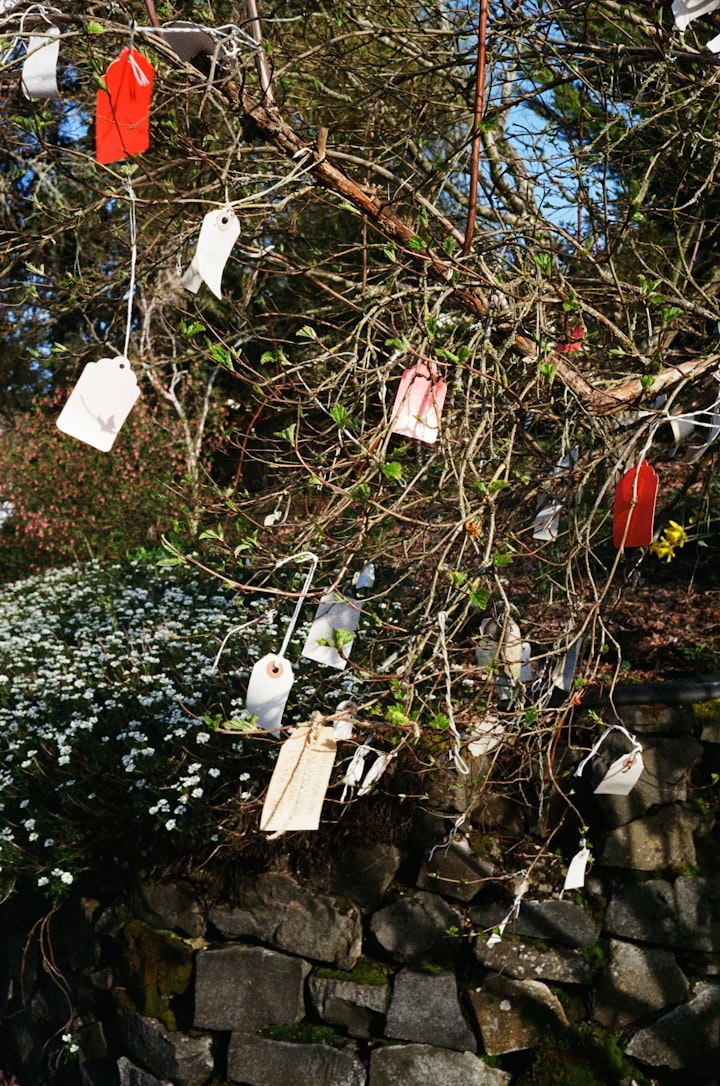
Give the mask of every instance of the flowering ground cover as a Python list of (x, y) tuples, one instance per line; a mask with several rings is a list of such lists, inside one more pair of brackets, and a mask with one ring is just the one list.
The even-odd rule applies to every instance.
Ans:
[[(256, 597), (246, 603), (217, 582), (190, 569), (164, 569), (137, 562), (111, 565), (94, 562), (44, 573), (0, 588), (0, 884), (5, 892), (30, 880), (51, 897), (61, 894), (83, 870), (99, 862), (138, 860), (160, 846), (168, 857), (201, 841), (209, 848), (223, 835), (229, 797), (235, 809), (253, 799), (252, 769), (275, 758), (271, 746), (215, 733), (204, 718), (240, 716), (248, 673), (265, 640), (279, 637), (267, 599)], [(219, 667), (214, 666), (223, 638), (239, 624), (246, 627), (236, 640), (231, 637)]]

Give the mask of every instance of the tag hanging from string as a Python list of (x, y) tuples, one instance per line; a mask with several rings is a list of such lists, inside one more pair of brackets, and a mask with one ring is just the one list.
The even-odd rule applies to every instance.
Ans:
[(586, 868), (591, 855), (590, 850), (587, 848), (585, 839), (581, 838), (579, 845), (579, 850), (572, 859), (569, 865), (563, 888), (560, 895), (561, 899), (564, 891), (584, 888), (586, 872)]
[(203, 281), (218, 299), (222, 299), (221, 282), (224, 269), (233, 247), (240, 233), (240, 223), (233, 210), (228, 204), (221, 208), (210, 212), (204, 218), (198, 239), (196, 250), (191, 263), (181, 279), (182, 285), (192, 293), (197, 293)]
[(361, 608), (357, 600), (343, 597), (338, 593), (330, 593), (322, 597), (306, 639), (301, 656), (341, 670), (346, 667), (360, 618)]
[(336, 744), (332, 727), (311, 724), (295, 731), (284, 740), (269, 784), (261, 816), (260, 829), (276, 837), (288, 831), (310, 831), (318, 829), (324, 799), (328, 788), (336, 753)]
[(594, 790), (594, 794), (619, 795), (628, 795), (639, 779), (643, 771), (642, 746), (634, 735), (619, 723), (608, 726), (586, 757), (580, 762), (573, 775), (577, 777), (581, 776), (586, 765), (597, 753), (607, 738), (613, 731), (617, 731), (626, 737), (631, 744), (631, 751), (613, 761)]
[(150, 141), (150, 108), (155, 71), (149, 61), (131, 46), (123, 50), (118, 58), (108, 66), (103, 78), (105, 89), (99, 89), (96, 96), (96, 158), (99, 163), (108, 164), (146, 151)]
[(429, 368), (423, 363), (415, 367), (404, 372), (397, 392), (391, 415), (392, 422), (391, 429), (393, 433), (411, 438), (431, 444), (436, 443), (439, 433), (440, 419), (448, 388), (442, 378), (438, 377), (435, 367)]
[(625, 548), (647, 546), (652, 542), (653, 537), (654, 519), (659, 480), (657, 474), (644, 459), (637, 469), (633, 468), (626, 472), (617, 487), (614, 505), (613, 540), (616, 547), (624, 546)]
[(140, 394), (139, 387), (128, 358), (137, 257), (137, 231), (135, 211), (135, 197), (130, 178), (125, 182), (128, 194), (131, 253), (130, 280), (128, 291), (125, 338), (123, 355), (87, 363), (55, 424), (60, 431), (104, 452), (110, 451), (121, 428)]
[(62, 432), (104, 452), (110, 451), (119, 431), (140, 394), (136, 378), (126, 357), (118, 356), (114, 358), (105, 358), (87, 364), (61, 412), (56, 424)]
[(29, 99), (42, 99), (59, 96), (56, 78), (56, 73), (60, 43), (60, 29), (50, 23), (44, 32), (30, 37), (26, 47), (26, 54), (22, 70), (21, 83), (24, 96)]
[(246, 711), (257, 717), (258, 726), (264, 730), (277, 731), (281, 726), (283, 713), (294, 679), (293, 669), (285, 655), (294, 632), (301, 609), (309, 591), (319, 558), (313, 552), (302, 552), (277, 562), (276, 568), (293, 561), (298, 562), (310, 561), (310, 567), (299, 596), (279, 653), (267, 654), (255, 663), (250, 676), (246, 696)]

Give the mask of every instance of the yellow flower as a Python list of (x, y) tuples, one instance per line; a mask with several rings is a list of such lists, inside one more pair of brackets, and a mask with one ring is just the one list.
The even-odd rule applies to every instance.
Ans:
[(668, 527), (665, 528), (663, 533), (666, 540), (673, 546), (683, 547), (688, 540), (688, 535), (683, 526), (670, 519)]
[(664, 537), (662, 537), (650, 545), (650, 552), (654, 554), (661, 560), (669, 562), (675, 557), (675, 550), (671, 541)]

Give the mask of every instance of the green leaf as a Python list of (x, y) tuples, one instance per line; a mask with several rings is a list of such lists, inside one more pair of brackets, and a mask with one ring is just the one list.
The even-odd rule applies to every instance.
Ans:
[(501, 490), (509, 488), (511, 485), (508, 481), (504, 480), (493, 480), (488, 487), (488, 493), (494, 493)]
[(407, 243), (408, 248), (413, 251), (418, 252), (422, 252), (425, 248), (425, 244), (421, 238), (417, 236), (412, 236)]
[(95, 35), (100, 35), (104, 33), (104, 27), (99, 23), (93, 20), (89, 20), (85, 25), (87, 33)]
[(550, 274), (552, 263), (550, 256), (544, 253), (539, 253), (534, 255), (534, 262), (539, 269), (546, 274)]
[(180, 325), (181, 334), (188, 340), (194, 336), (207, 330), (205, 325), (201, 321), (197, 320), (189, 321), (181, 320)]
[(682, 313), (682, 308), (675, 306), (664, 306), (661, 311), (661, 318), (662, 326), (664, 327)]
[(276, 432), (274, 436), (287, 440), (289, 443), (294, 445), (296, 430), (296, 423), (293, 423), (284, 430)]
[(212, 343), (209, 348), (209, 354), (218, 364), (231, 371), (234, 371), (230, 352), (224, 345), (217, 343)]
[(396, 461), (391, 461), (381, 465), (381, 470), (386, 478), (400, 481), (402, 477), (402, 465)]
[(550, 384), (552, 384), (556, 373), (556, 366), (548, 362), (538, 364), (538, 374), (547, 379)]
[(335, 404), (330, 410), (330, 414), (338, 426), (338, 427), (342, 429), (346, 427), (350, 421), (350, 417), (349, 413), (345, 407), (339, 404)]
[(470, 587), (469, 590), (469, 598), (472, 604), (482, 610), (483, 610), (487, 607), (489, 600), (489, 593), (485, 590)]
[(308, 325), (304, 325), (296, 334), (298, 338), (303, 338), (314, 341), (317, 340), (317, 334), (315, 329)]

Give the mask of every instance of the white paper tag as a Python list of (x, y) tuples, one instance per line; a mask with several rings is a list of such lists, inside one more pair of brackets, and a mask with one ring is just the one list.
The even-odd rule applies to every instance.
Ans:
[(375, 581), (375, 568), (373, 563), (368, 563), (361, 571), (354, 576), (353, 581), (354, 586), (360, 589), (365, 588), (373, 588)]
[[(338, 704), (336, 711), (336, 718), (333, 723), (333, 732), (335, 740), (349, 740), (353, 738), (355, 714), (357, 708), (354, 702), (350, 701), (343, 701)], [(347, 716), (341, 716), (342, 713), (347, 713)]]
[(642, 773), (644, 765), (640, 751), (633, 751), (620, 757), (613, 762), (600, 782), (594, 790), (594, 794), (627, 795), (637, 782)]
[(360, 603), (351, 599), (338, 599), (337, 593), (330, 593), (322, 598), (311, 626), (301, 655), (305, 657), (341, 670), (345, 668), (354, 638), (350, 637), (341, 645), (342, 655), (333, 644), (334, 631), (346, 631), (353, 636), (357, 629), (361, 612)]
[(553, 541), (558, 537), (560, 522), (560, 516), (563, 507), (560, 502), (551, 501), (543, 506), (536, 515), (532, 523), (534, 539), (542, 541)]
[(44, 34), (34, 35), (27, 41), (26, 54), (22, 70), (21, 83), (24, 96), (29, 99), (41, 99), (60, 96), (56, 81), (56, 72), (60, 43), (59, 39), (60, 31), (58, 27), (49, 24)]
[(585, 877), (587, 864), (590, 857), (590, 851), (586, 846), (582, 840), (580, 849), (572, 859), (569, 865), (564, 884), (563, 890), (582, 889), (585, 883)]
[(470, 755), (479, 758), (487, 754), (500, 745), (506, 733), (505, 729), (498, 719), (494, 718), (480, 723), (474, 726), (467, 749)]
[(551, 675), (551, 684), (561, 690), (567, 693), (572, 691), (579, 655), (584, 640), (582, 635), (569, 645), (565, 652), (558, 660)]
[(288, 660), (278, 654), (268, 654), (255, 663), (251, 673), (246, 694), (246, 712), (257, 716), (258, 726), (265, 730), (274, 731), (281, 727), (283, 713), (294, 679), (292, 668)]
[(112, 359), (105, 358), (87, 364), (61, 412), (56, 425), (61, 431), (102, 451), (109, 451), (129, 413), (140, 394), (136, 378), (127, 358), (119, 356)]
[(322, 806), (329, 783), (336, 752), (336, 744), (331, 727), (304, 727), (292, 734), (283, 742), (267, 792), (261, 817), (261, 831), (278, 835), (290, 831), (318, 830)]
[(673, 0), (672, 10), (677, 28), (683, 32), (693, 20), (703, 15), (711, 12), (720, 6), (720, 0)]
[(212, 292), (221, 300), (221, 282), (224, 268), (240, 232), (240, 222), (231, 207), (227, 206), (207, 214), (203, 220), (195, 254), (190, 266), (182, 277), (182, 285), (192, 293), (196, 294), (203, 280)]

